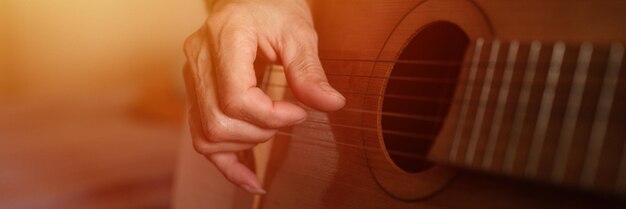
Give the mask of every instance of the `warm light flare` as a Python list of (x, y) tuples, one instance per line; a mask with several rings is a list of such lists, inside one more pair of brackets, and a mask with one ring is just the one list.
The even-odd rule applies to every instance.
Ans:
[(117, 0), (95, 1), (71, 0), (1, 0), (0, 5), (0, 171), (0, 208), (83, 208), (89, 207), (119, 208), (130, 203), (138, 207), (168, 206), (168, 202), (184, 104), (180, 71), (184, 61), (181, 46), (185, 37), (196, 29), (206, 16), (204, 1), (138, 0), (131, 1)]

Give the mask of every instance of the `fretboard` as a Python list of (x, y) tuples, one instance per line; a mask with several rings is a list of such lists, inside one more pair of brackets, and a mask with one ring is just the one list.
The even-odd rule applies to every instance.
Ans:
[(457, 111), (448, 117), (452, 132), (446, 140), (450, 141), (447, 159), (453, 164), (468, 168), (584, 188), (626, 194), (626, 79), (623, 45), (618, 43), (608, 44), (585, 43), (577, 44), (559, 42), (553, 43), (506, 41), (486, 41), (479, 38), (468, 50), (468, 62), (464, 67), (455, 102)]

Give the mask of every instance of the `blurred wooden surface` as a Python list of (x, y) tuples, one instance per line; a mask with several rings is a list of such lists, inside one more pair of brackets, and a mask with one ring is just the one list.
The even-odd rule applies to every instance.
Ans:
[(110, 92), (112, 93), (70, 98), (62, 98), (43, 100), (23, 100), (10, 102), (0, 101), (0, 208), (15, 209), (40, 208), (169, 208), (170, 192), (180, 130), (179, 123), (146, 117), (146, 113), (136, 114), (137, 104), (136, 96), (126, 92)]

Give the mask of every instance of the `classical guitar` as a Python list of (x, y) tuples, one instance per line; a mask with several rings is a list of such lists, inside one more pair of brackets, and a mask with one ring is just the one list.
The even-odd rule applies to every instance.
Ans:
[[(272, 142), (267, 161), (256, 161), (257, 172), (262, 173), (267, 194), (258, 198), (255, 207), (312, 209), (323, 208), (626, 208), (626, 65), (624, 55), (626, 39), (626, 1), (542, 0), (505, 1), (497, 0), (315, 0), (312, 7), (319, 36), (320, 57), (331, 83), (347, 97), (347, 106), (342, 110), (328, 114), (310, 110), (308, 119), (303, 124), (280, 131)], [(262, 85), (269, 93), (287, 100), (293, 100), (283, 80), (280, 68), (273, 67), (265, 73)]]

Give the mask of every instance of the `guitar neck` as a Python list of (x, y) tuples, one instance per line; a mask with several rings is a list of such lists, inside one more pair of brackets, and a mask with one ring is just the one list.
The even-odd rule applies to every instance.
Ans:
[(626, 130), (626, 85), (624, 67), (624, 47), (620, 44), (598, 44), (586, 43), (578, 44), (507, 41), (486, 41), (478, 38), (471, 46), (458, 83), (455, 98), (444, 127), (429, 154), (434, 161), (471, 169), (583, 188), (626, 194)]

